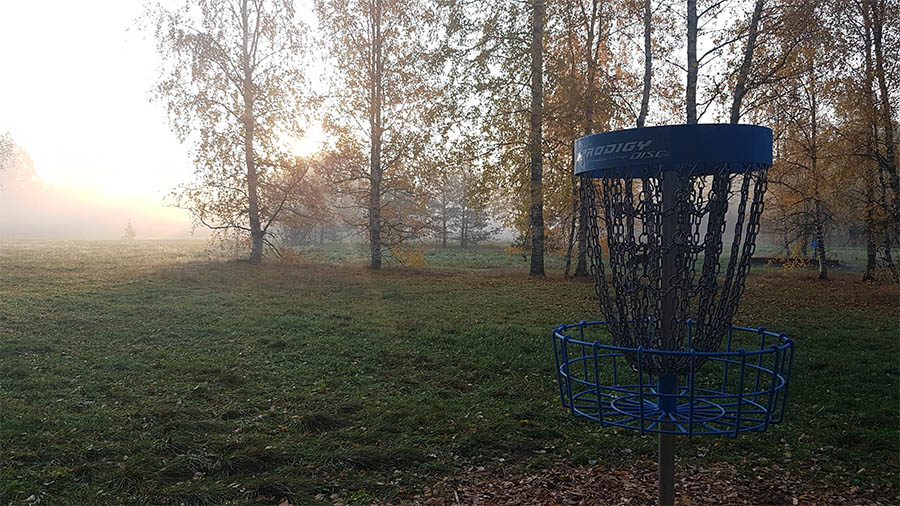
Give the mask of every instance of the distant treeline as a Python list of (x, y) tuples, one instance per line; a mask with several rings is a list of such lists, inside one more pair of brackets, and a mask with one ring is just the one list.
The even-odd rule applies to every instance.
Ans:
[[(266, 246), (330, 240), (355, 232), (369, 241), (371, 266), (379, 269), (384, 252), (407, 241), (427, 237), (464, 246), (490, 238), (499, 226), (515, 229), (535, 276), (543, 275), (543, 253), (554, 250), (571, 258), (575, 276), (585, 275), (587, 211), (578, 199), (580, 182), (572, 175), (573, 140), (593, 132), (662, 124), (708, 122), (754, 123), (771, 127), (775, 134), (775, 163), (770, 171), (764, 230), (789, 252), (813, 243), (823, 259), (835, 234), (851, 235), (867, 245), (866, 279), (873, 279), (880, 265), (896, 277), (892, 255), (900, 230), (900, 181), (895, 154), (897, 144), (896, 111), (900, 49), (898, 4), (881, 0), (739, 0), (735, 2), (646, 0), (541, 0), (482, 2), (430, 0), (315, 0), (316, 27), (301, 23), (293, 0), (185, 0), (176, 8), (149, 7), (140, 25), (155, 37), (164, 68), (153, 95), (168, 110), (173, 132), (193, 146), (197, 177), (173, 192), (178, 205), (190, 211), (197, 224), (221, 233), (246, 235), (251, 263), (261, 261)], [(313, 121), (320, 122), (329, 139), (318, 153), (300, 158), (291, 148)]]

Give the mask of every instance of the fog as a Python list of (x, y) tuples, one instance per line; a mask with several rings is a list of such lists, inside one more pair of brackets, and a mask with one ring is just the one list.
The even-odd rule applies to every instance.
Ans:
[[(0, 170), (0, 239), (61, 239), (72, 240), (121, 239), (129, 219), (137, 234), (136, 239), (192, 238), (191, 219), (184, 210), (166, 206), (163, 196), (156, 200), (138, 196), (109, 195), (94, 189), (48, 184), (41, 179), (30, 156), (23, 149), (18, 149), (13, 159)], [(205, 230), (198, 230), (198, 235), (206, 236)]]

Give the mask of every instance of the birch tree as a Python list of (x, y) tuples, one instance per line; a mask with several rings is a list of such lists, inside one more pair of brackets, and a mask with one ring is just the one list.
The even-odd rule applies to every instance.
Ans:
[(588, 276), (586, 257), (587, 209), (578, 198), (581, 179), (575, 176), (570, 160), (575, 138), (593, 133), (596, 127), (602, 129), (609, 128), (615, 108), (610, 74), (605, 65), (615, 59), (610, 50), (608, 36), (614, 20), (611, 4), (600, 0), (568, 0), (555, 3), (557, 23), (548, 43), (548, 79), (552, 85), (548, 97), (548, 140), (554, 153), (550, 153), (553, 165), (567, 173), (571, 188), (568, 242), (565, 273), (568, 277), (573, 247), (577, 244), (574, 278)]
[(0, 171), (5, 170), (8, 163), (12, 161), (15, 155), (16, 145), (10, 133), (7, 132), (0, 136)]
[(875, 111), (878, 121), (876, 121), (873, 142), (874, 147), (873, 154), (878, 163), (879, 170), (878, 174), (881, 208), (888, 209), (893, 226), (885, 228), (883, 247), (884, 260), (890, 269), (895, 282), (900, 283), (900, 273), (893, 263), (891, 252), (893, 243), (900, 239), (900, 179), (896, 160), (895, 113), (892, 92), (896, 93), (896, 82), (889, 83), (889, 65), (896, 65), (898, 8), (893, 4), (889, 4), (883, 0), (863, 0), (861, 7), (866, 28), (870, 32), (872, 45), (869, 65), (874, 64), (872, 69), (877, 85), (878, 99)]
[(410, 220), (410, 212), (425, 217), (427, 197), (423, 189), (417, 187), (422, 181), (415, 175), (423, 162), (419, 158), (429, 142), (428, 108), (432, 90), (432, 76), (437, 72), (429, 65), (430, 53), (428, 43), (434, 37), (432, 12), (426, 3), (418, 0), (316, 0), (315, 4), (323, 37), (323, 46), (335, 69), (331, 77), (331, 91), (326, 102), (328, 110), (326, 126), (329, 132), (341, 138), (344, 163), (334, 165), (332, 180), (339, 190), (352, 197), (365, 214), (363, 225), (368, 237), (371, 269), (382, 267), (383, 248), (420, 234), (428, 226), (422, 219)]
[(181, 141), (192, 144), (196, 179), (175, 192), (177, 204), (188, 209), (199, 224), (218, 231), (237, 231), (250, 234), (249, 263), (259, 264), (270, 230), (292, 194), (289, 188), (302, 181), (304, 173), (297, 166), (288, 146), (291, 138), (301, 137), (303, 131), (305, 27), (296, 19), (293, 0), (189, 0), (172, 9), (159, 4), (149, 9), (145, 18), (154, 36), (162, 62), (161, 76), (152, 96), (167, 107), (172, 128)]
[(896, 25), (889, 21), (898, 21), (896, 6), (889, 8), (886, 0), (863, 0), (863, 11), (871, 28), (872, 48), (874, 59), (874, 72), (877, 84), (879, 99), (878, 115), (880, 122), (881, 140), (879, 148), (878, 160), (887, 177), (892, 194), (895, 223), (895, 230), (900, 236), (900, 177), (898, 173), (895, 152), (896, 139), (894, 133), (894, 112), (887, 71), (888, 61), (886, 46), (886, 31), (891, 29), (896, 30)]
[(532, 0), (530, 65), (531, 69), (531, 86), (530, 123), (528, 149), (530, 157), (530, 206), (529, 211), (531, 239), (531, 258), (529, 275), (535, 277), (544, 277), (544, 250), (543, 187), (543, 77), (543, 48), (545, 7), (544, 0)]
[(464, 118), (477, 126), (480, 137), (477, 141), (480, 161), (484, 166), (484, 181), (496, 204), (497, 216), (503, 224), (518, 230), (518, 242), (531, 257), (529, 270), (530, 276), (544, 276), (545, 228), (545, 170), (544, 104), (546, 75), (544, 57), (544, 36), (547, 7), (545, 0), (506, 1), (485, 3), (477, 0), (459, 0), (449, 3), (446, 31), (448, 35), (444, 50), (448, 60), (454, 62), (453, 86), (460, 94)]
[[(876, 281), (879, 264), (887, 268), (894, 280), (900, 282), (900, 276), (894, 264), (892, 250), (897, 239), (896, 229), (898, 220), (894, 190), (891, 183), (891, 155), (888, 151), (896, 142), (888, 142), (883, 113), (885, 102), (880, 96), (881, 88), (877, 65), (874, 23), (896, 15), (896, 10), (876, 1), (833, 0), (829, 5), (831, 9), (830, 24), (835, 36), (834, 50), (841, 64), (834, 68), (836, 76), (835, 91), (832, 102), (838, 124), (836, 141), (841, 155), (847, 160), (840, 176), (843, 185), (851, 189), (843, 209), (848, 226), (864, 224), (866, 240), (866, 266), (862, 280)], [(892, 93), (896, 95), (896, 86), (891, 86), (891, 76), (896, 76), (898, 68), (895, 57), (884, 58), (882, 53), (882, 68), (884, 72), (889, 116), (895, 118)], [(882, 31), (881, 50), (896, 55), (897, 43), (894, 24), (889, 23)], [(888, 126), (893, 129), (894, 118)]]
[(838, 192), (841, 188), (836, 179), (832, 137), (833, 132), (823, 103), (830, 83), (826, 70), (835, 64), (833, 53), (825, 49), (834, 45), (829, 32), (819, 21), (821, 7), (813, 3), (806, 3), (803, 11), (806, 26), (803, 42), (793, 54), (790, 77), (786, 82), (785, 92), (778, 98), (772, 121), (779, 134), (776, 141), (776, 160), (770, 172), (770, 179), (774, 208), (798, 230), (810, 235), (815, 245), (819, 279), (827, 279), (827, 263), (826, 230), (835, 222), (834, 209), (829, 203), (839, 201)]

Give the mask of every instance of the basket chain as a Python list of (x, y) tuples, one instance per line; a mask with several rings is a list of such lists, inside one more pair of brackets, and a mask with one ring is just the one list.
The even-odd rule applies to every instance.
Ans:
[[(674, 207), (663, 209), (661, 171), (650, 177), (605, 178), (598, 181), (586, 180), (579, 187), (581, 204), (588, 219), (588, 257), (602, 311), (616, 345), (636, 349), (678, 351), (713, 351), (717, 349), (736, 312), (755, 246), (762, 211), (767, 172), (765, 167), (747, 166), (743, 172), (730, 174), (729, 165), (724, 165), (712, 176), (683, 176), (678, 180)], [(650, 354), (641, 365), (647, 373), (683, 374), (689, 367), (688, 359), (663, 358)], [(724, 279), (720, 279), (722, 246), (731, 197), (738, 197), (731, 246)], [(664, 337), (661, 332), (661, 305), (665, 297), (675, 297), (675, 315), (672, 323), (673, 335)], [(675, 233), (668, 247), (663, 246), (662, 221), (668, 213), (676, 213)], [(674, 257), (675, 274), (666, 284), (662, 279), (662, 259), (670, 253)], [(637, 356), (625, 356), (635, 368)], [(739, 180), (738, 191), (733, 196), (732, 185)], [(681, 171), (690, 174), (692, 167)]]

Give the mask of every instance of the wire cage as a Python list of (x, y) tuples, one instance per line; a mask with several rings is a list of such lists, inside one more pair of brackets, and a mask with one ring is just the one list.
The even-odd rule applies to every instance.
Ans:
[(772, 163), (772, 131), (751, 125), (677, 125), (624, 130), (590, 135), (576, 140), (573, 156), (576, 175), (581, 176), (580, 199), (585, 209), (587, 251), (603, 321), (562, 325), (552, 333), (562, 403), (575, 414), (617, 427), (664, 434), (728, 434), (763, 430), (782, 419), (793, 356), (793, 342), (785, 335), (733, 325), (756, 244), (767, 181), (767, 171)]
[[(659, 433), (685, 435), (725, 435), (736, 437), (742, 432), (765, 431), (770, 425), (782, 422), (793, 360), (793, 341), (785, 335), (764, 330), (733, 326), (726, 331), (722, 350), (709, 352), (679, 352), (626, 348), (602, 343), (611, 340), (610, 326), (603, 321), (584, 322), (562, 325), (553, 331), (553, 344), (560, 398), (573, 415), (588, 418), (607, 426), (636, 430), (642, 433)], [(652, 358), (669, 358), (673, 353), (690, 365), (680, 383), (676, 376), (668, 376), (674, 383), (666, 394), (660, 386), (660, 377), (642, 369), (641, 364), (653, 362)], [(688, 322), (688, 340), (692, 337), (696, 324)], [(631, 367), (630, 356), (637, 356), (637, 369)]]

